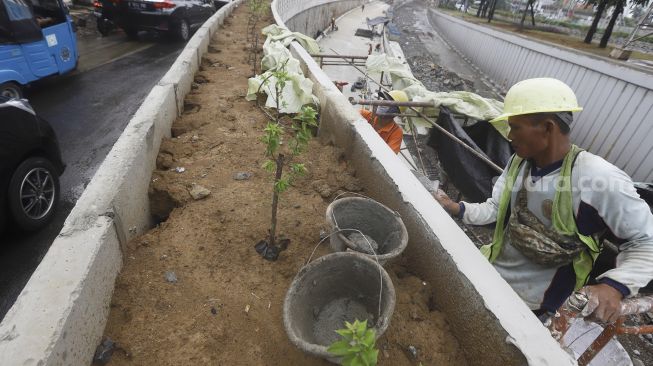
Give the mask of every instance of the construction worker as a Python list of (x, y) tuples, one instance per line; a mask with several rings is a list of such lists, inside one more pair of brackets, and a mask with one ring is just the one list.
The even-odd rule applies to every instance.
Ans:
[[(653, 277), (653, 216), (648, 205), (639, 197), (628, 175), (603, 159), (572, 144), (569, 136), (573, 112), (581, 111), (573, 91), (561, 81), (547, 77), (520, 81), (508, 91), (504, 103), (504, 113), (493, 121), (507, 120), (510, 127), (509, 138), (515, 153), (494, 186), (492, 196), (483, 203), (454, 202), (441, 190), (434, 197), (449, 213), (460, 218), (467, 224), (483, 225), (496, 222), (492, 243), (481, 247), (481, 252), (534, 312), (543, 321), (558, 309), (574, 290), (582, 290), (590, 300), (583, 314), (604, 321), (615, 321), (619, 316), (621, 298), (638, 293)], [(587, 286), (590, 272), (601, 249), (603, 239), (608, 239), (620, 248), (615, 267), (597, 277), (597, 284)]]
[[(378, 106), (376, 112), (377, 115), (373, 118), (373, 113), (370, 111), (362, 109), (359, 112), (372, 126), (380, 136), (397, 155), (400, 150), (403, 137), (403, 133), (401, 127), (394, 122), (394, 116), (385, 114), (397, 114), (401, 112), (400, 107), (394, 106)], [(397, 91), (385, 92), (381, 92), (382, 98), (386, 100), (403, 101), (407, 101), (408, 99), (407, 95), (402, 91), (396, 90)]]

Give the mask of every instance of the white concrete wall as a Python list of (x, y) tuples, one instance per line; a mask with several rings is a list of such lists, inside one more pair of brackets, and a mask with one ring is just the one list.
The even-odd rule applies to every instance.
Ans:
[[(320, 138), (343, 149), (370, 195), (400, 213), (409, 233), (409, 244), (405, 253), (413, 269), (434, 287), (434, 298), (438, 306), (445, 314), (471, 365), (572, 365), (576, 362), (562, 350), (532, 313), (480, 253), (466, 235), (384, 143), (369, 124), (359, 116), (354, 108), (302, 47), (295, 41), (291, 46), (291, 51), (302, 63), (305, 74), (315, 83), (314, 92), (321, 103)], [(278, 24), (292, 18), (283, 14), (283, 9), (290, 9), (286, 2), (297, 3), (292, 0), (274, 0), (273, 13)], [(300, 9), (294, 8), (291, 14), (300, 14)], [(309, 5), (319, 5), (313, 0)], [(323, 5), (332, 3), (324, 0)]]
[(653, 159), (649, 158), (653, 150), (653, 72), (637, 66), (630, 66), (585, 53), (495, 30), (490, 28), (469, 23), (434, 10), (430, 10), (441, 36), (498, 84), (505, 94), (509, 87), (520, 80), (537, 77), (554, 77), (566, 82), (576, 93), (580, 104), (585, 110), (578, 113), (572, 127), (571, 136), (575, 143), (613, 163), (628, 173), (637, 181), (653, 182)]
[(195, 73), (213, 35), (225, 18), (243, 0), (237, 0), (222, 8), (197, 31), (170, 69), (148, 95), (119, 138), (69, 215), (61, 232), (0, 325), (0, 366), (59, 365), (90, 365), (95, 349), (101, 339), (108, 315), (115, 279), (122, 265), (122, 246), (128, 240), (148, 229), (151, 225), (147, 192), (162, 137), (169, 136), (172, 123), (183, 109), (183, 101), (190, 88)]
[(300, 32), (312, 37), (316, 37), (317, 32), (325, 30), (330, 26), (331, 18), (337, 18), (346, 12), (361, 5), (367, 1), (364, 0), (341, 0), (337, 1), (330, 1), (312, 2), (310, 7), (307, 7), (305, 2), (298, 6), (299, 2), (296, 4), (286, 4), (292, 11), (288, 14), (289, 18), (285, 20), (286, 26), (294, 31)]

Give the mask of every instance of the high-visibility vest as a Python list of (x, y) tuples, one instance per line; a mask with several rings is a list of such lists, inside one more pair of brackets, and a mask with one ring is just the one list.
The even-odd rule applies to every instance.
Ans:
[[(561, 234), (568, 236), (576, 235), (586, 246), (586, 250), (582, 251), (573, 261), (573, 266), (576, 278), (575, 289), (578, 290), (586, 284), (595, 261), (601, 250), (599, 242), (593, 237), (580, 234), (575, 221), (572, 199), (571, 172), (577, 155), (584, 150), (573, 144), (563, 161), (560, 176), (561, 182), (556, 187), (563, 187), (562, 191), (556, 188), (552, 209), (552, 228)], [(504, 242), (505, 232), (505, 219), (509, 209), (512, 192), (523, 159), (515, 155), (509, 165), (504, 188), (500, 198), (496, 224), (492, 243), (481, 247), (480, 251), (490, 262), (494, 262), (500, 253)]]

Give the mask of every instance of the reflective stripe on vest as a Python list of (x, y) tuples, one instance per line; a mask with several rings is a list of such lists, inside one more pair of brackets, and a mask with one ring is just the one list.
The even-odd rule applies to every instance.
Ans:
[[(599, 254), (601, 249), (597, 240), (591, 236), (586, 236), (579, 233), (574, 216), (573, 208), (571, 182), (571, 171), (577, 155), (584, 150), (573, 144), (571, 148), (565, 157), (561, 169), (559, 186), (564, 189), (556, 189), (552, 210), (552, 226), (557, 232), (568, 236), (575, 235), (587, 246), (586, 250), (580, 253), (578, 257), (573, 260), (573, 266), (576, 278), (575, 289), (579, 289), (586, 284), (595, 261)], [(500, 198), (495, 229), (492, 243), (481, 247), (480, 251), (490, 262), (494, 262), (501, 251), (505, 235), (505, 220), (510, 204), (513, 189), (523, 159), (515, 154), (508, 168), (505, 186)]]

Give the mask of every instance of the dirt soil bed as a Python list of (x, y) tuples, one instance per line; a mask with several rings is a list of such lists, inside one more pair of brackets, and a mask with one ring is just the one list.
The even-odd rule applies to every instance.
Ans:
[[(214, 37), (186, 104), (186, 112), (173, 125), (173, 138), (163, 142), (151, 184), (152, 210), (164, 221), (154, 229), (129, 243), (124, 258), (124, 267), (117, 280), (105, 335), (118, 343), (109, 365), (328, 365), (326, 361), (307, 356), (289, 342), (282, 324), (283, 299), (292, 279), (305, 262), (325, 227), (324, 217), (327, 205), (340, 191), (363, 191), (355, 178), (356, 172), (349, 166), (338, 149), (312, 141), (308, 152), (302, 156), (309, 173), (284, 194), (280, 203), (279, 228), (292, 242), (276, 262), (265, 262), (254, 250), (253, 245), (265, 237), (269, 225), (271, 177), (260, 168), (264, 159), (264, 146), (260, 141), (265, 121), (264, 114), (244, 98), (248, 77), (251, 73), (246, 44), (247, 6), (241, 5)], [(410, 271), (410, 266), (400, 260), (388, 268), (397, 292), (397, 305), (388, 331), (378, 340), (380, 365), (465, 365), (464, 356), (443, 315), (432, 304), (433, 289)], [(198, 185), (212, 191), (206, 198), (194, 200), (189, 191), (201, 191)], [(328, 248), (324, 244), (316, 254), (325, 255)]]

